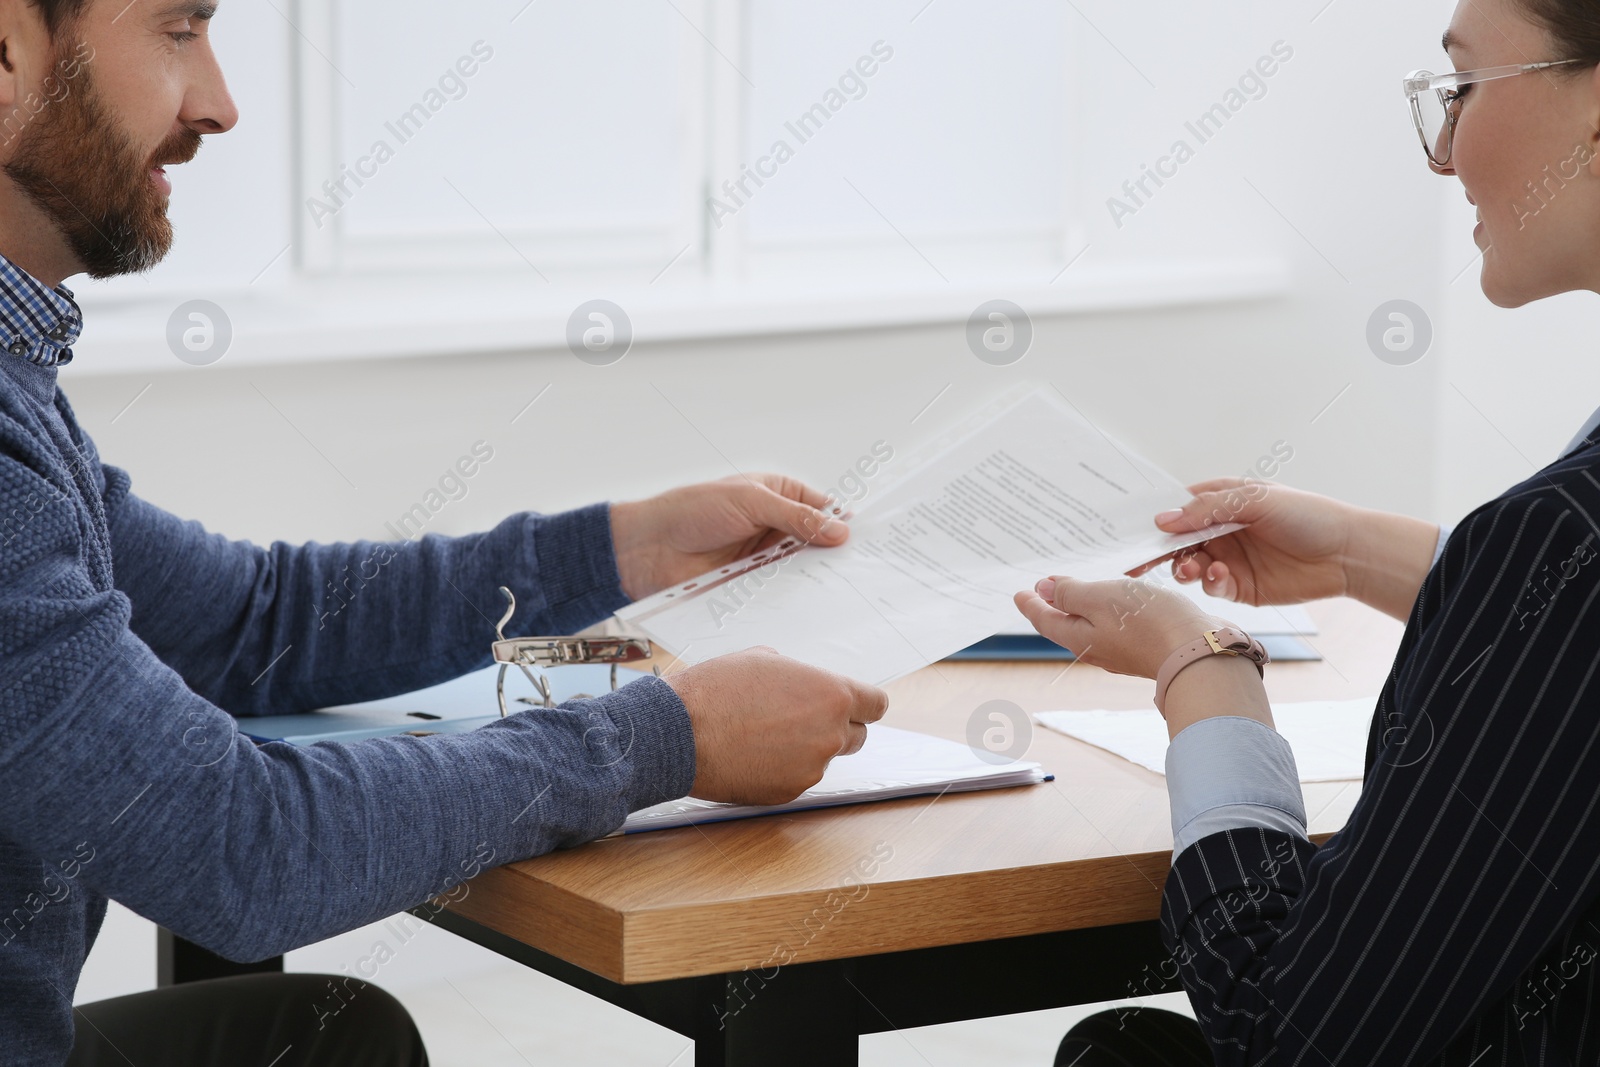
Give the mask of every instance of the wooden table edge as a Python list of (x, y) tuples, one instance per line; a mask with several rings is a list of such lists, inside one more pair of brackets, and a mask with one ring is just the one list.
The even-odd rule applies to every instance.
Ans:
[[(1157, 920), (1171, 853), (1166, 850), (1033, 866), (865, 882), (854, 897), (829, 888), (720, 901), (619, 910), (536, 878), (511, 864), (486, 872), (467, 884), (469, 892), (448, 908), (465, 918), (619, 985), (632, 985), (951, 946)], [(688, 939), (703, 946), (697, 959), (688, 967), (666, 947)], [(774, 906), (785, 911), (792, 935), (775, 940), (769, 934)], [(1321, 846), (1333, 833), (1310, 834), (1311, 841)], [(930, 897), (940, 900), (937, 916), (927, 902)]]

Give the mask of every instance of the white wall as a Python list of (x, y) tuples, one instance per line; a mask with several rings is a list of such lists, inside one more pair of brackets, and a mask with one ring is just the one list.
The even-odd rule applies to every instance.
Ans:
[[(628, 497), (689, 480), (773, 467), (827, 482), (879, 438), (910, 445), (1021, 380), (1060, 387), (1089, 418), (1186, 479), (1242, 471), (1281, 438), (1297, 448), (1285, 479), (1376, 504), (1426, 512), (1432, 433), (1429, 367), (1393, 368), (1374, 360), (1359, 337), (1368, 307), (1360, 297), (1313, 276), (1290, 297), (1235, 306), (1067, 316), (1038, 321), (1034, 351), (1014, 368), (992, 368), (971, 356), (960, 325), (639, 346), (615, 367), (591, 368), (563, 351), (235, 370), (225, 363), (198, 373), (64, 378), (67, 391), (108, 461), (130, 468), (142, 496), (237, 536), (264, 540), (377, 536), (477, 439), (493, 443), (497, 458), (473, 481), (471, 495), (434, 520), (442, 532), (478, 529), (514, 508), (556, 510), (595, 499)], [(550, 390), (513, 425), (511, 420), (548, 384)], [(910, 421), (950, 386), (914, 427)]]
[[(1475, 262), (1454, 285), (1445, 285), (1444, 314), (1446, 341), (1440, 371), (1438, 434), (1440, 445), (1435, 506), (1451, 521), (1531, 475), (1554, 459), (1600, 403), (1600, 360), (1594, 359), (1596, 310), (1594, 293), (1572, 293), (1512, 310), (1491, 306), (1476, 284), (1478, 267)], [(1457, 190), (1446, 204), (1446, 265), (1452, 275), (1473, 259), (1476, 251), (1469, 240), (1475, 212)]]

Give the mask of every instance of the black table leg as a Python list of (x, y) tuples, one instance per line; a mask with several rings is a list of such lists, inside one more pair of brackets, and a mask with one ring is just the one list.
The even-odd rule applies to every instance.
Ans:
[(850, 979), (855, 967), (853, 960), (788, 965), (768, 971), (753, 971), (723, 976), (722, 1004), (714, 1005), (703, 1029), (696, 1036), (696, 1067), (814, 1067), (819, 1064), (853, 1067), (858, 1063), (861, 999)]
[(157, 928), (157, 987), (162, 988), (190, 982), (252, 974), (282, 972), (285, 964), (281, 956), (252, 963), (238, 963), (225, 959), (181, 938), (164, 928)]

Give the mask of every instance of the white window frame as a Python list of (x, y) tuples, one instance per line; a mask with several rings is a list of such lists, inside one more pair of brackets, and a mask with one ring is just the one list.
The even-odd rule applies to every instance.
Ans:
[[(296, 0), (298, 32), (293, 40), (297, 168), (295, 244), (299, 269), (307, 277), (437, 271), (440, 267), (489, 266), (516, 256), (506, 244), (539, 249), (540, 258), (555, 266), (604, 272), (610, 269), (631, 277), (655, 263), (664, 264), (688, 247), (681, 260), (700, 260), (702, 220), (700, 204), (707, 132), (704, 108), (692, 107), (680, 118), (682, 135), (679, 153), (679, 217), (664, 226), (596, 225), (531, 228), (507, 223), (496, 231), (475, 222), (441, 232), (401, 231), (356, 237), (346, 233), (343, 212), (337, 212), (318, 226), (307, 206), (311, 198), (324, 198), (323, 186), (345, 163), (339, 118), (343, 111), (344, 84), (328, 58), (339, 55), (338, 0)], [(682, 53), (680, 93), (685, 101), (705, 99), (703, 41), (686, 25), (676, 39)], [(689, 18), (712, 20), (715, 0), (674, 0)]]

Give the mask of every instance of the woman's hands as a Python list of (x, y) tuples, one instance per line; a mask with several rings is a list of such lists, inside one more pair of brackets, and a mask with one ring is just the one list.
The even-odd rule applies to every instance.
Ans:
[(1348, 594), (1350, 586), (1346, 563), (1356, 508), (1331, 498), (1266, 482), (1221, 478), (1190, 486), (1195, 497), (1182, 508), (1156, 517), (1157, 526), (1170, 533), (1190, 532), (1224, 522), (1246, 523), (1246, 528), (1213, 540), (1173, 561), (1173, 574), (1179, 582), (1201, 581), (1206, 594), (1249, 605), (1292, 604)]
[(1174, 561), (1173, 574), (1181, 582), (1200, 580), (1207, 594), (1250, 605), (1285, 604), (1349, 595), (1404, 622), (1431, 567), (1439, 526), (1407, 516), (1360, 508), (1328, 497), (1271, 483), (1224, 477), (1189, 487), (1195, 498), (1179, 510), (1156, 516), (1157, 526), (1169, 532), (1189, 532), (1224, 522), (1242, 522), (1247, 528), (1214, 539)]
[[(1363, 509), (1323, 496), (1271, 483), (1224, 477), (1189, 487), (1195, 497), (1182, 508), (1156, 517), (1158, 527), (1172, 533), (1191, 532), (1227, 522), (1245, 523), (1245, 528), (1216, 538), (1174, 560), (1172, 573), (1181, 582), (1201, 581), (1207, 594), (1249, 605), (1290, 604), (1349, 594), (1404, 621), (1431, 566), (1438, 526), (1410, 517)], [(1115, 673), (1154, 678), (1170, 653), (1224, 622), (1183, 596), (1137, 579), (1149, 566), (1127, 579), (1090, 583), (1066, 577), (1044, 578), (1034, 590), (1016, 594), (1016, 604), (1040, 634), (1073, 651), (1081, 661)], [(1206, 656), (1177, 675), (1166, 697), (1168, 729), (1174, 737), (1185, 725), (1211, 714), (1246, 714), (1272, 724), (1262, 687), (1253, 667), (1236, 657)]]
[[(1072, 650), (1079, 660), (1112, 672), (1153, 679), (1171, 653), (1200, 636), (1204, 631), (1225, 625), (1225, 620), (1205, 613), (1184, 595), (1132, 578), (1093, 583), (1059, 577), (1042, 579), (1034, 589), (1016, 594), (1016, 605), (1042, 635)], [(1169, 738), (1200, 719), (1219, 715), (1252, 717), (1268, 726), (1274, 725), (1261, 677), (1252, 661), (1236, 656), (1206, 655), (1184, 668), (1171, 681), (1164, 705)]]
[(1116, 673), (1154, 679), (1163, 662), (1174, 651), (1200, 636), (1204, 630), (1226, 625), (1226, 621), (1206, 613), (1185, 596), (1133, 577), (1089, 583), (1063, 576), (1042, 579), (1033, 590), (1016, 593), (1014, 602), (1039, 633), (1073, 652), (1080, 661)]

